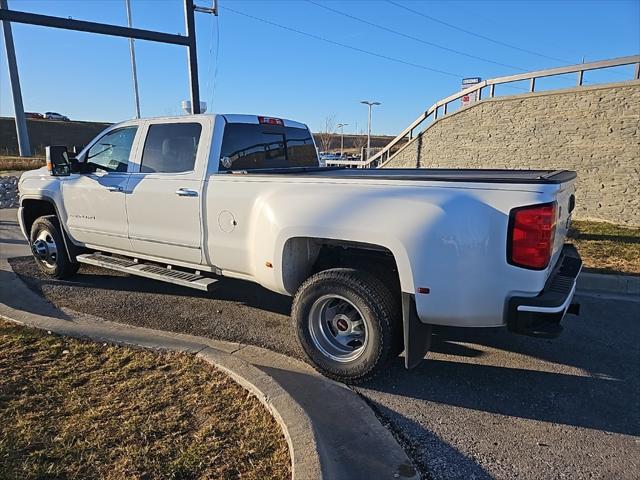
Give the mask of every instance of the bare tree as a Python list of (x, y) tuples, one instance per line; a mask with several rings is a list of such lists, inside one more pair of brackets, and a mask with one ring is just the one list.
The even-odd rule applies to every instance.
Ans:
[(334, 138), (336, 122), (335, 121), (335, 115), (330, 115), (325, 117), (324, 126), (322, 130), (317, 134), (320, 142), (321, 150), (325, 152), (329, 151), (331, 147)]
[(365, 131), (361, 129), (356, 136), (353, 137), (353, 148), (357, 149), (358, 153), (362, 153), (362, 148), (366, 147), (367, 141), (367, 135)]

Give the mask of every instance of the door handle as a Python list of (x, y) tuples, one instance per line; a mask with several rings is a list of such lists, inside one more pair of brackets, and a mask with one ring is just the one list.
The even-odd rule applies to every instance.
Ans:
[(199, 196), (197, 191), (186, 188), (179, 188), (175, 193), (179, 196), (191, 197), (195, 197)]
[(119, 186), (107, 186), (106, 189), (111, 192), (123, 192), (123, 187)]

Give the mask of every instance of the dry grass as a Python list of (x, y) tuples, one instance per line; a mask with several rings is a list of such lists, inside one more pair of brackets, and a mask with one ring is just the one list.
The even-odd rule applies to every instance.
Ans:
[(153, 479), (240, 478), (245, 479), (290, 478), (290, 461), (286, 443), (279, 426), (258, 401), (225, 375), (190, 355), (160, 353), (75, 340), (49, 335), (0, 320), (0, 478), (30, 479), (53, 478)]
[(0, 155), (0, 171), (22, 171), (36, 169), (45, 165), (45, 159), (42, 157), (24, 157), (14, 156)]
[(569, 237), (578, 249), (584, 263), (585, 268), (604, 273), (616, 273), (640, 275), (640, 228), (625, 227), (603, 222), (581, 221), (573, 220), (569, 234)]

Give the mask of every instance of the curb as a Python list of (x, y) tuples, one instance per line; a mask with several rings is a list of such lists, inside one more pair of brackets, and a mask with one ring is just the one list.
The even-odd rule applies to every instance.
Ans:
[(304, 363), (259, 347), (121, 324), (64, 308), (58, 309), (27, 287), (12, 270), (6, 259), (0, 259), (0, 318), (63, 335), (155, 349), (190, 352), (224, 372), (243, 387), (255, 395), (280, 424), (289, 447), (292, 465), (292, 478), (296, 480), (372, 478), (394, 478), (415, 479), (419, 477), (406, 454), (389, 431), (384, 427), (364, 400), (348, 387), (319, 375)]
[(628, 275), (604, 274), (600, 274), (585, 272), (581, 272), (578, 278), (577, 285), (577, 293), (608, 293), (622, 295), (640, 296), (640, 277)]
[(271, 377), (249, 363), (239, 358), (212, 347), (206, 347), (195, 355), (228, 375), (237, 383), (253, 394), (268, 410), (280, 425), (288, 445), (291, 458), (292, 470), (292, 480), (322, 478), (320, 463), (316, 441), (311, 420), (297, 402)]

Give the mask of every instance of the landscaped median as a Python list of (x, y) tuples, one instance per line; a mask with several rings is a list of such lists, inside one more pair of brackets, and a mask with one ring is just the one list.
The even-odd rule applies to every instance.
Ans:
[(620, 226), (604, 222), (573, 220), (569, 234), (569, 241), (575, 244), (583, 260), (585, 269), (594, 273), (621, 274), (626, 275), (640, 275), (640, 228)]
[(255, 397), (223, 373), (192, 354), (160, 352), (66, 338), (0, 320), (0, 478), (254, 478), (291, 478), (291, 463), (287, 442), (278, 423)]
[(0, 155), (0, 172), (5, 171), (22, 171), (40, 168), (45, 165), (45, 158), (40, 156), (28, 157), (22, 157), (15, 155)]

